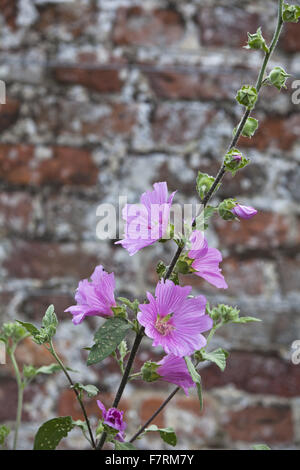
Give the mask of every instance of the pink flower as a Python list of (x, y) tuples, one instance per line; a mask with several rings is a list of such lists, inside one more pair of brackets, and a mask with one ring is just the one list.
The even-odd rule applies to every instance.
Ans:
[(188, 395), (188, 389), (196, 386), (192, 379), (188, 370), (186, 363), (184, 359), (173, 354), (168, 354), (158, 363), (159, 367), (157, 368), (156, 372), (164, 381), (175, 384), (183, 389), (186, 395)]
[(115, 243), (120, 244), (128, 251), (131, 256), (143, 248), (152, 244), (159, 240), (165, 235), (168, 225), (171, 205), (175, 192), (168, 196), (168, 190), (166, 182), (162, 182), (153, 184), (154, 190), (143, 193), (140, 199), (140, 204), (127, 204), (122, 211), (122, 216), (126, 223), (124, 239)]
[(119, 433), (114, 438), (122, 442), (123, 442), (125, 437), (124, 432), (127, 426), (128, 425), (124, 422), (123, 417), (124, 412), (120, 411), (116, 408), (109, 408), (108, 411), (100, 400), (97, 400), (97, 404), (98, 406), (102, 412), (103, 422), (109, 426), (119, 431)]
[(231, 211), (233, 214), (242, 219), (249, 219), (256, 215), (258, 211), (252, 207), (250, 206), (246, 206), (238, 204), (236, 204), (236, 205)]
[(147, 336), (153, 339), (153, 346), (161, 345), (167, 354), (172, 353), (177, 356), (181, 357), (189, 355), (202, 348), (206, 343), (206, 339), (201, 333), (208, 330), (212, 327), (213, 323), (210, 317), (205, 312), (206, 299), (202, 296), (191, 298), (187, 298), (193, 288), (190, 286), (183, 287), (176, 285), (170, 280), (165, 281), (161, 280), (156, 286), (155, 295), (155, 299), (148, 291), (147, 296), (150, 304), (139, 304), (140, 311), (137, 316), (139, 323), (145, 327), (145, 332)]
[(114, 316), (111, 308), (116, 306), (114, 295), (115, 284), (114, 273), (108, 274), (100, 264), (95, 269), (91, 277), (91, 283), (86, 279), (79, 282), (75, 297), (77, 304), (69, 307), (64, 312), (70, 312), (73, 316), (72, 322), (76, 325), (82, 322), (86, 316), (99, 316), (103, 317)]
[(196, 270), (195, 274), (213, 285), (218, 288), (227, 288), (228, 286), (221, 272), (219, 265), (222, 260), (222, 256), (219, 250), (212, 248), (208, 247), (207, 241), (201, 231), (195, 230), (192, 234), (190, 238), (191, 244), (191, 249), (188, 253), (189, 258), (194, 260), (191, 266)]

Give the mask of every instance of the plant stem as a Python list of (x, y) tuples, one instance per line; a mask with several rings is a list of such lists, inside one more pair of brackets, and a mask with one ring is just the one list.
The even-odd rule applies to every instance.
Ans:
[[(256, 84), (256, 88), (258, 95), (264, 79), (264, 75), (270, 58), (276, 46), (282, 29), (283, 23), (282, 16), (283, 0), (279, 0), (278, 5), (278, 12), (277, 25), (268, 52), (265, 52), (264, 60), (260, 70)], [(165, 407), (180, 389), (179, 387), (176, 387), (166, 399), (162, 405), (158, 409), (131, 439), (130, 442), (133, 442)], [(222, 179), (226, 171), (224, 163), (222, 163), (214, 182), (210, 189), (202, 200), (203, 207), (205, 207), (211, 198)], [(235, 147), (240, 137), (245, 124), (252, 110), (246, 109), (239, 123), (235, 134), (232, 139), (228, 148), (228, 151)], [(171, 274), (182, 252), (184, 247), (179, 245), (175, 254), (170, 264), (166, 275), (164, 279), (167, 279)], [(215, 332), (221, 325), (218, 325), (212, 329), (207, 339), (207, 343), (210, 341)], [(192, 226), (196, 226), (196, 220), (195, 219)]]
[[(113, 403), (112, 407), (117, 408), (123, 393), (125, 387), (128, 381), (132, 366), (137, 352), (141, 342), (144, 335), (144, 327), (142, 327), (137, 334), (128, 360), (126, 366), (121, 382)], [(99, 442), (97, 445), (97, 450), (101, 450), (106, 440), (107, 434), (106, 432), (103, 432)]]
[(95, 450), (96, 444), (93, 435), (88, 417), (83, 403), (80, 394), (76, 388), (75, 389), (74, 384), (68, 372), (63, 363), (55, 351), (53, 343), (51, 338), (50, 343), (50, 349), (49, 349), (51, 353), (62, 369), (71, 386), (72, 390), (73, 389), (77, 399), (79, 403), (85, 419), (89, 433), (90, 438), (92, 446)]
[(13, 445), (13, 450), (16, 450), (18, 441), (18, 434), (21, 422), (22, 417), (23, 397), (24, 391), (24, 387), (18, 365), (17, 364), (14, 353), (15, 349), (15, 346), (13, 346), (10, 352), (10, 356), (15, 373), (16, 377), (17, 384), (18, 390), (18, 398), (17, 411), (16, 418), (15, 431)]
[(178, 387), (173, 390), (173, 391), (162, 404), (156, 411), (144, 424), (138, 431), (130, 440), (131, 443), (135, 441), (139, 436), (156, 417), (172, 399), (180, 389), (180, 387)]

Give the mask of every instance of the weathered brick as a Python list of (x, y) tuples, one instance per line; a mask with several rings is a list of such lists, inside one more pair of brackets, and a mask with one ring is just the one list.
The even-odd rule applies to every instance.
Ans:
[(291, 408), (287, 405), (279, 405), (267, 406), (258, 405), (248, 407), (228, 414), (228, 420), (225, 426), (227, 432), (231, 439), (247, 442), (255, 443), (259, 442), (270, 443), (284, 443), (293, 441), (293, 426)]
[(18, 234), (30, 233), (34, 230), (33, 201), (32, 197), (28, 194), (24, 192), (0, 192), (0, 221), (1, 227), (0, 232), (2, 236), (6, 236), (9, 234), (19, 233)]
[(251, 139), (242, 137), (239, 143), (240, 147), (252, 147), (261, 150), (265, 150), (270, 147), (283, 150), (287, 150), (291, 149), (293, 145), (299, 138), (300, 117), (296, 114), (294, 114), (289, 117), (268, 117), (259, 123), (259, 127), (255, 134)]
[(56, 185), (92, 185), (96, 183), (98, 171), (90, 153), (86, 150), (77, 148), (65, 147), (54, 147), (49, 149), (50, 156), (45, 159), (37, 159), (35, 156), (35, 147), (28, 145), (6, 145), (4, 144), (0, 146), (0, 179), (5, 182), (16, 185), (29, 185), (38, 186), (47, 184)]
[(231, 222), (226, 222), (219, 218), (214, 219), (214, 225), (219, 236), (222, 241), (222, 245), (233, 249), (237, 248), (263, 250), (295, 243), (296, 241), (290, 231), (290, 223), (289, 218), (283, 215), (259, 211), (256, 216), (248, 220), (243, 220)]
[(66, 313), (64, 313), (64, 310), (71, 305), (75, 304), (74, 296), (70, 294), (64, 293), (56, 293), (51, 290), (50, 289), (48, 294), (43, 292), (35, 291), (28, 295), (20, 307), (21, 314), (27, 315), (25, 317), (32, 321), (41, 321), (42, 316), (50, 304), (54, 305), (56, 314), (59, 320), (66, 319)]
[(54, 70), (54, 78), (59, 82), (66, 84), (77, 84), (96, 91), (100, 93), (113, 93), (120, 92), (122, 88), (123, 82), (120, 78), (120, 73), (118, 69), (100, 67), (96, 65), (92, 68), (81, 68), (79, 64), (77, 67), (56, 67)]
[(300, 36), (299, 25), (292, 23), (285, 23), (284, 28), (283, 37), (281, 42), (283, 49), (287, 52), (291, 53), (295, 53), (300, 52)]
[(278, 265), (279, 269), (280, 283), (281, 288), (285, 294), (291, 292), (295, 292), (299, 291), (300, 279), (300, 256), (295, 254), (293, 257), (280, 257)]
[(0, 104), (0, 132), (1, 132), (7, 129), (14, 124), (17, 120), (19, 116), (20, 104), (18, 101), (13, 99), (7, 98), (5, 104)]
[(116, 44), (125, 45), (155, 45), (160, 47), (172, 45), (183, 37), (184, 27), (182, 19), (179, 13), (174, 10), (160, 9), (156, 9), (152, 11), (147, 11), (140, 7), (132, 7), (130, 8), (120, 8), (117, 13), (116, 21), (113, 32), (113, 40)]
[[(140, 419), (143, 424), (146, 421), (152, 416), (162, 403), (163, 403), (164, 399), (159, 397), (154, 397), (152, 398), (148, 398), (144, 400), (141, 404), (140, 411)], [(164, 415), (165, 414), (161, 413), (153, 420), (152, 424), (155, 424), (160, 427), (164, 427), (165, 423)]]
[(0, 0), (0, 8), (1, 14), (4, 18), (6, 23), (10, 28), (14, 29), (16, 25), (16, 18), (18, 10), (18, 1), (16, 0)]
[(84, 251), (80, 246), (64, 244), (34, 241), (30, 242), (22, 241), (12, 241), (12, 252), (7, 254), (7, 258), (3, 264), (9, 276), (19, 278), (34, 278), (42, 280), (48, 280), (54, 277), (64, 277), (71, 276), (78, 280), (84, 278), (89, 277), (94, 268), (97, 263), (97, 255)]
[(226, 7), (224, 6), (202, 7), (197, 17), (200, 29), (200, 34), (201, 44), (205, 46), (236, 47), (240, 47), (246, 44), (247, 40), (247, 31), (252, 33), (256, 31), (259, 25), (259, 18), (257, 14), (246, 12), (244, 8), (235, 8), (231, 6)]
[(223, 373), (215, 364), (202, 369), (201, 373), (203, 385), (206, 390), (231, 384), (241, 390), (257, 394), (266, 394), (287, 397), (297, 397), (300, 383), (300, 367), (287, 360), (282, 359), (278, 355), (266, 354), (260, 354), (255, 352), (239, 351), (232, 351), (228, 357), (225, 371)]
[(227, 73), (223, 70), (216, 70), (212, 73), (206, 72), (189, 71), (169, 70), (167, 66), (165, 71), (154, 70), (145, 72), (151, 87), (157, 96), (161, 98), (172, 99), (205, 100), (214, 100), (214, 101), (227, 99), (231, 100), (246, 74), (248, 81), (254, 74), (252, 70), (238, 69), (232, 69)]

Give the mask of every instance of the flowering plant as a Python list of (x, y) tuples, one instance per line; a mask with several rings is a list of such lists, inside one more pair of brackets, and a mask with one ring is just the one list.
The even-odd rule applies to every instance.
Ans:
[[(276, 67), (266, 76), (268, 62), (275, 48), (284, 22), (298, 22), (299, 8), (278, 1), (278, 21), (272, 41), (268, 46), (260, 28), (254, 33), (248, 33), (247, 49), (260, 49), (265, 56), (255, 85), (244, 84), (236, 95), (237, 102), (244, 107), (244, 114), (233, 132), (233, 136), (218, 173), (215, 177), (199, 172), (196, 185), (202, 209), (190, 223), (185, 222), (185, 230), (181, 233), (177, 232), (171, 222), (171, 212), (175, 192), (169, 195), (167, 182), (156, 182), (151, 189), (141, 195), (139, 204), (127, 204), (122, 213), (125, 224), (124, 238), (116, 242), (132, 256), (150, 245), (170, 239), (177, 245), (176, 251), (169, 265), (159, 262), (157, 266), (158, 281), (154, 293), (147, 292), (145, 301), (117, 297), (114, 273), (108, 273), (102, 265), (96, 266), (89, 279), (80, 280), (75, 295), (75, 304), (65, 309), (78, 329), (88, 316), (102, 317), (104, 322), (95, 333), (93, 346), (88, 349), (87, 365), (98, 364), (110, 355), (116, 359), (122, 372), (122, 378), (112, 405), (108, 410), (98, 398), (99, 420), (97, 428), (93, 430), (84, 403), (84, 393), (95, 399), (101, 393), (95, 386), (72, 382), (71, 372), (64, 364), (55, 349), (53, 341), (58, 325), (58, 321), (52, 305), (47, 309), (40, 328), (28, 322), (6, 323), (1, 329), (0, 340), (5, 343), (15, 371), (19, 391), (17, 416), (13, 448), (17, 447), (18, 431), (21, 420), (23, 393), (26, 386), (39, 374), (49, 374), (59, 371), (63, 371), (79, 403), (85, 420), (75, 421), (69, 416), (55, 418), (44, 423), (35, 436), (34, 449), (55, 449), (61, 440), (75, 427), (79, 427), (93, 449), (102, 449), (106, 442), (111, 442), (115, 449), (134, 449), (134, 442), (148, 432), (158, 432), (166, 443), (176, 446), (176, 433), (172, 428), (162, 429), (150, 425), (153, 419), (170, 401), (181, 388), (187, 396), (190, 389), (197, 389), (201, 411), (203, 404), (201, 378), (198, 365), (206, 361), (214, 362), (224, 371), (229, 353), (223, 349), (209, 350), (210, 341), (217, 330), (228, 323), (241, 324), (260, 320), (256, 318), (240, 316), (238, 308), (221, 304), (211, 308), (203, 295), (192, 296), (192, 286), (181, 284), (182, 278), (188, 274), (200, 277), (219, 290), (228, 287), (220, 266), (222, 259), (222, 252), (209, 244), (204, 234), (210, 217), (215, 214), (227, 221), (249, 219), (257, 214), (257, 210), (239, 203), (235, 199), (227, 198), (217, 206), (208, 206), (209, 202), (220, 187), (225, 174), (229, 172), (233, 176), (250, 162), (236, 147), (241, 136), (251, 138), (258, 128), (258, 121), (250, 116), (263, 85), (272, 85), (279, 89), (284, 88), (288, 74), (280, 67)], [(177, 386), (150, 419), (131, 437), (126, 435), (128, 417), (118, 408), (127, 382), (137, 379), (143, 380), (146, 384), (160, 379)], [(15, 351), (19, 343), (28, 336), (51, 353), (56, 363), (37, 369), (32, 366), (25, 366), (21, 374), (15, 358)], [(153, 348), (160, 347), (161, 357), (158, 362), (147, 361), (136, 371), (134, 362), (141, 343), (146, 336), (151, 339)], [(0, 444), (3, 444), (10, 430), (3, 425), (0, 429)], [(134, 332), (135, 340), (129, 349), (125, 338), (130, 332)]]

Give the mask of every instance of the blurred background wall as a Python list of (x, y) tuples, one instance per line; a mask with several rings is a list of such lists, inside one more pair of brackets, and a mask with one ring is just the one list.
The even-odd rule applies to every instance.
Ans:
[[(130, 258), (126, 251), (110, 242), (96, 238), (97, 206), (104, 202), (117, 203), (119, 195), (128, 195), (129, 202), (136, 202), (141, 192), (150, 189), (153, 182), (166, 180), (171, 191), (178, 189), (176, 202), (197, 202), (194, 185), (198, 169), (214, 175), (242, 111), (233, 98), (241, 84), (255, 81), (261, 61), (261, 53), (244, 49), (247, 31), (254, 32), (261, 25), (265, 36), (270, 40), (276, 19), (276, 1), (194, 0), (89, 0), (0, 0), (0, 79), (7, 84), (7, 103), (0, 108), (0, 231), (1, 321), (21, 319), (39, 323), (47, 305), (54, 303), (60, 322), (56, 342), (60, 354), (75, 369), (74, 380), (98, 385), (103, 400), (108, 407), (121, 377), (111, 358), (92, 368), (85, 367), (86, 352), (81, 348), (92, 345), (92, 334), (102, 321), (94, 318), (75, 328), (64, 309), (73, 303), (74, 291), (79, 280), (89, 276), (98, 263), (116, 274), (119, 295), (143, 299), (147, 289), (153, 290), (156, 282), (155, 267), (158, 258), (169, 262), (175, 247), (170, 243), (151, 247)], [(291, 82), (300, 76), (300, 25), (288, 24), (270, 65), (283, 65), (293, 77), (286, 92), (265, 88), (254, 113), (261, 125), (254, 138), (241, 140), (240, 147), (253, 163), (234, 178), (227, 174), (218, 197), (237, 196), (240, 202), (253, 205), (260, 213), (250, 221), (227, 223), (213, 218), (209, 233), (210, 244), (221, 249), (224, 257), (223, 269), (229, 288), (223, 293), (195, 277), (189, 279), (196, 293), (204, 293), (212, 304), (223, 302), (239, 306), (241, 314), (261, 317), (262, 324), (223, 327), (212, 346), (222, 346), (231, 351), (226, 370), (223, 374), (213, 365), (203, 368), (202, 376), (205, 393), (204, 412), (200, 415), (196, 396), (179, 394), (155, 423), (177, 429), (180, 448), (249, 448), (253, 443), (264, 442), (275, 448), (295, 448), (300, 446), (300, 367), (291, 363), (291, 343), (300, 337), (299, 295), (300, 267), (299, 205), (300, 199), (299, 169), (300, 131), (299, 104), (293, 104)], [(63, 376), (59, 376), (36, 380), (26, 394), (20, 446), (30, 448), (34, 434), (41, 422), (58, 415), (82, 416)], [(155, 410), (171, 388), (161, 383), (145, 386), (133, 381), (128, 387), (121, 404), (129, 421), (136, 426)], [(15, 415), (16, 387), (8, 364), (0, 367), (0, 423), (12, 421)], [(39, 365), (52, 362), (46, 351), (28, 341), (20, 347), (18, 357), (21, 362)], [(150, 357), (150, 344), (146, 341), (138, 363), (150, 358), (159, 359), (162, 352)], [(161, 449), (161, 441), (150, 437), (137, 445)], [(74, 431), (68, 446), (76, 448), (84, 446), (79, 434)], [(100, 414), (94, 400), (89, 400), (88, 409), (95, 423)]]

